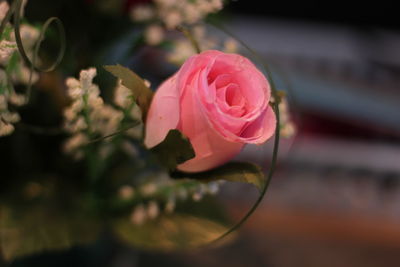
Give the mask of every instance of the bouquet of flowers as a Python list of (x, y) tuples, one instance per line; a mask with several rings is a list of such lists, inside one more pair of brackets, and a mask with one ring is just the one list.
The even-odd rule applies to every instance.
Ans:
[[(62, 22), (56, 18), (51, 18), (43, 24), (32, 25), (23, 17), (26, 1), (15, 0), (10, 6), (5, 0), (0, 3), (0, 149), (2, 153), (0, 160), (0, 254), (6, 261), (48, 250), (64, 249), (75, 245), (93, 242), (106, 230), (120, 241), (144, 249), (174, 250), (212, 244), (222, 239), (241, 225), (257, 207), (265, 193), (272, 175), (277, 155), (280, 130), (286, 135), (293, 135), (294, 129), (287, 114), (287, 104), (271, 80), (265, 65), (258, 67), (248, 58), (239, 54), (240, 42), (232, 36), (222, 41), (207, 36), (203, 20), (224, 7), (221, 0), (191, 0), (113, 1), (86, 2), (93, 9), (103, 13), (111, 4), (125, 7), (133, 25), (142, 29), (132, 46), (134, 55), (139, 49), (145, 49), (145, 62), (136, 62), (129, 67), (115, 60), (93, 61), (98, 67), (86, 67), (73, 77), (65, 77), (65, 73), (78, 71), (62, 61), (70, 62), (72, 56)], [(223, 216), (213, 196), (225, 182), (249, 183), (259, 188), (260, 196), (255, 204), (240, 222), (233, 224)], [(246, 144), (262, 145), (269, 140), (274, 143), (272, 162), (266, 166), (259, 166), (252, 163), (232, 161)], [(154, 73), (163, 59), (167, 60), (168, 72), (157, 87), (133, 71), (154, 63)], [(56, 53), (49, 48), (57, 60), (52, 61), (46, 52), (44, 40), (60, 36), (61, 45)], [(53, 23), (57, 26), (58, 35), (49, 28)], [(149, 74), (150, 80), (157, 84), (160, 80)], [(248, 54), (253, 52), (242, 44)]]

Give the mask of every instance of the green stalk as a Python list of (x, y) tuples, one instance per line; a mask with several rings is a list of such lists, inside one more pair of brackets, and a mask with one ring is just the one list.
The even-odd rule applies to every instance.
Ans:
[(201, 52), (201, 50), (198, 42), (188, 28), (186, 28), (182, 26), (177, 26), (177, 28), (176, 29), (184, 34), (184, 35), (191, 43), (193, 47), (196, 51), (196, 53), (200, 54)]

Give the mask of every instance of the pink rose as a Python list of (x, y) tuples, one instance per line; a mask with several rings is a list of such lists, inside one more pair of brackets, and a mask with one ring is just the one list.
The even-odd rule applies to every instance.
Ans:
[(195, 158), (189, 160), (178, 166), (179, 171), (194, 172), (204, 171), (223, 164), (239, 153), (245, 143), (262, 144), (273, 135), (276, 125), (275, 114), (269, 105), (270, 95), (270, 86), (263, 74), (245, 57), (235, 54), (227, 54), (219, 51), (211, 50), (191, 57), (184, 63), (180, 70), (162, 84), (155, 93), (147, 116), (145, 144), (149, 149), (162, 142), (170, 129), (178, 129), (189, 138), (196, 154)]

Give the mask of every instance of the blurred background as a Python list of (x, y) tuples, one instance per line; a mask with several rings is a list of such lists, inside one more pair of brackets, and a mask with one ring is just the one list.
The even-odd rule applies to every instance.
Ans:
[[(232, 30), (254, 48), (271, 64), (279, 84), (288, 91), (293, 116), (298, 128), (298, 135), (292, 140), (282, 142), (281, 160), (263, 205), (243, 228), (244, 244), (255, 249), (244, 249), (250, 258), (258, 257), (253, 266), (398, 266), (400, 262), (398, 251), (400, 247), (400, 186), (400, 31), (398, 18), (391, 10), (391, 5), (384, 2), (374, 5), (353, 6), (341, 3), (327, 2), (325, 7), (317, 10), (306, 3), (297, 4), (281, 3), (250, 3), (238, 0), (230, 5), (236, 15), (230, 23)], [(248, 150), (248, 156), (256, 155), (254, 151)], [(232, 255), (241, 255), (239, 249)]]
[[(275, 3), (260, 1), (237, 0), (229, 3), (223, 12), (225, 26), (253, 48), (270, 66), (279, 89), (286, 90), (293, 120), (297, 126), (297, 136), (282, 141), (279, 164), (263, 203), (230, 243), (220, 248), (173, 254), (145, 253), (139, 256), (135, 251), (119, 246), (77, 247), (65, 253), (36, 256), (24, 261), (14, 262), (12, 266), (52, 266), (53, 258), (62, 257), (65, 266), (108, 266), (118, 267), (139, 266), (258, 266), (286, 267), (297, 266), (353, 266), (400, 266), (400, 25), (393, 4), (380, 2), (373, 5), (353, 6), (349, 3), (326, 2), (321, 8), (303, 3), (294, 5), (288, 2)], [(41, 0), (28, 6), (27, 13), (33, 20), (58, 15), (65, 24), (68, 38), (80, 38), (72, 29), (80, 25), (86, 30), (103, 27), (98, 36), (90, 35), (92, 43), (98, 40), (113, 40), (115, 32), (108, 32), (106, 28), (125, 20), (109, 17), (96, 24), (92, 18), (95, 1), (52, 1)], [(242, 217), (255, 199), (256, 193), (251, 187), (233, 186), (223, 190), (221, 199), (232, 218), (237, 221)], [(66, 73), (86, 67), (85, 57), (94, 52), (89, 49), (76, 61), (68, 56), (86, 48), (84, 43), (72, 43), (66, 60)], [(240, 157), (256, 161), (267, 160), (271, 143), (263, 149), (248, 147)], [(70, 16), (74, 9), (77, 16)], [(131, 6), (136, 1), (128, 1)]]

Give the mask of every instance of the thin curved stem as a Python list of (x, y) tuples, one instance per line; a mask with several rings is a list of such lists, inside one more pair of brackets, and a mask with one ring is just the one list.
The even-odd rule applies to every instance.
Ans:
[(184, 35), (191, 43), (193, 47), (196, 51), (197, 54), (201, 53), (201, 50), (198, 42), (188, 28), (186, 28), (182, 26), (177, 26), (177, 28), (176, 29), (184, 34)]
[[(250, 209), (240, 221), (234, 225), (223, 234), (219, 237), (212, 241), (210, 244), (213, 244), (221, 240), (230, 234), (238, 229), (246, 222), (259, 206), (265, 195), (272, 179), (273, 174), (277, 163), (277, 158), (279, 149), (280, 131), (280, 126), (279, 102), (275, 101), (272, 105), (276, 115), (276, 126), (275, 133), (274, 144), (271, 163), (270, 168), (267, 175), (265, 184), (261, 191), (260, 195), (256, 201)], [(279, 96), (269, 68), (266, 63), (262, 61), (259, 55), (244, 42), (222, 26), (215, 23), (210, 22), (211, 25), (229, 35), (240, 43), (261, 63), (267, 74), (271, 87), (272, 94), (275, 99), (279, 99)]]
[(131, 125), (115, 132), (111, 134), (98, 138), (91, 140), (87, 143), (90, 144), (95, 143), (103, 140), (109, 138), (113, 137), (128, 130), (140, 125), (141, 123), (142, 122), (138, 122), (136, 123)]
[[(13, 24), (15, 36), (15, 40), (21, 57), (30, 70), (28, 86), (27, 87), (27, 98), (29, 102), (31, 93), (33, 73), (35, 69), (36, 70), (42, 72), (49, 72), (55, 69), (59, 65), (63, 58), (65, 53), (66, 47), (66, 36), (64, 27), (60, 19), (53, 17), (49, 18), (44, 24), (40, 32), (39, 38), (35, 45), (35, 47), (32, 62), (26, 53), (21, 36), (20, 29), (21, 18), (22, 0), (15, 0), (12, 4), (10, 8), (5, 17), (1, 23), (0, 28), (0, 38), (1, 38), (7, 25), (10, 21), (12, 16), (14, 16)], [(44, 39), (45, 34), (47, 30), (53, 22), (56, 23), (58, 30), (60, 34), (60, 49), (56, 59), (49, 67), (45, 68), (39, 67), (36, 63), (41, 45)]]

